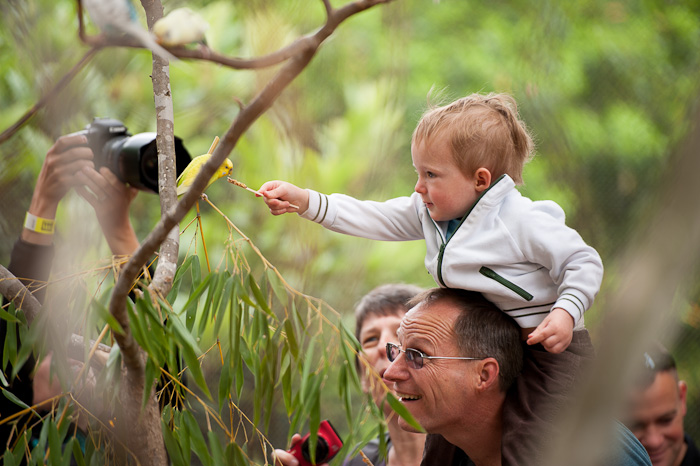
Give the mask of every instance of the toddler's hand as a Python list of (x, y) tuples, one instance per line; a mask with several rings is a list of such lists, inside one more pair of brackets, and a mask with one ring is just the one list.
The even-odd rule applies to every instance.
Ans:
[(568, 347), (572, 340), (574, 323), (573, 317), (563, 309), (559, 308), (554, 308), (545, 319), (528, 337), (527, 344), (531, 346), (540, 342), (549, 353), (561, 353)]
[[(264, 200), (273, 215), (280, 215), (286, 213), (303, 213), (308, 209), (309, 203), (309, 196), (307, 191), (290, 183), (278, 180), (265, 182), (258, 191), (264, 196)], [(292, 207), (293, 204), (299, 208)]]

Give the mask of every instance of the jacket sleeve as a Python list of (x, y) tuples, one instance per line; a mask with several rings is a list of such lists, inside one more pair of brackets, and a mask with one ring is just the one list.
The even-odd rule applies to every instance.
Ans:
[(575, 323), (579, 322), (584, 312), (590, 308), (601, 286), (603, 275), (603, 266), (601, 258), (595, 249), (586, 244), (578, 232), (565, 224), (563, 210), (553, 201), (533, 201), (533, 207), (527, 214), (527, 218), (522, 218), (514, 236), (523, 254), (530, 262), (541, 265), (548, 269), (550, 277), (557, 286), (558, 299), (552, 308), (563, 308), (573, 317)]
[(14, 274), (33, 294), (42, 304), (44, 301), (46, 290), (46, 284), (49, 278), (54, 256), (54, 246), (37, 245), (18, 239), (15, 243), (11, 254), (11, 258), (8, 270)]
[(341, 233), (375, 240), (392, 241), (403, 241), (424, 239), (420, 214), (420, 209), (423, 205), (418, 196), (401, 197), (382, 202), (358, 200), (349, 196), (341, 194), (325, 195), (309, 189), (309, 207), (307, 211), (300, 214), (302, 217), (320, 224), (330, 230)]

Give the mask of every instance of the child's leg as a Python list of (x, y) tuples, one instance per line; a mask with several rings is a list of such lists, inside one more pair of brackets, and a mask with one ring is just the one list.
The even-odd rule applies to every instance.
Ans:
[(575, 331), (570, 345), (564, 353), (555, 354), (549, 353), (540, 345), (529, 346), (524, 344), (525, 353), (523, 371), (509, 391), (504, 406), (503, 417), (502, 466), (533, 466), (543, 464), (543, 456), (559, 415), (567, 404), (571, 403), (574, 390), (579, 384), (581, 375), (585, 367), (593, 358), (594, 350), (587, 330)]

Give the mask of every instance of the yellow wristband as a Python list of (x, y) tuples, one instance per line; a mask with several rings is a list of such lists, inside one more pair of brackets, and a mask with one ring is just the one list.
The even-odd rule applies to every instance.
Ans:
[(28, 212), (27, 212), (25, 217), (24, 228), (42, 234), (53, 234), (55, 226), (55, 220), (38, 217)]

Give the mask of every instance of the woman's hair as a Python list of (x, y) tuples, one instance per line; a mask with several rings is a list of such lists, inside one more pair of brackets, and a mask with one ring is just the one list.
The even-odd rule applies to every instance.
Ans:
[(411, 299), (424, 290), (418, 286), (406, 284), (385, 284), (375, 288), (361, 298), (355, 307), (355, 319), (356, 321), (355, 334), (358, 340), (365, 321), (368, 317), (381, 316), (397, 315), (401, 316), (409, 310), (408, 303)]
[(441, 106), (432, 105), (428, 96), (428, 109), (421, 118), (413, 134), (412, 144), (425, 144), (431, 142), (436, 137), (445, 137), (449, 142), (454, 160), (464, 175), (472, 177), (478, 168), (485, 167), (490, 171), (494, 180), (506, 173), (518, 184), (523, 184), (522, 175), (524, 165), (531, 159), (534, 152), (534, 144), (525, 124), (520, 120), (515, 100), (509, 94), (473, 94), (459, 99), (449, 104)]
[[(360, 335), (366, 320), (371, 317), (382, 316), (403, 316), (410, 308), (408, 305), (409, 301), (417, 295), (424, 291), (424, 289), (414, 285), (404, 284), (385, 284), (375, 288), (361, 298), (355, 307), (355, 318), (356, 322), (355, 333), (356, 338), (360, 341)], [(359, 358), (355, 357), (356, 369), (361, 370)]]

